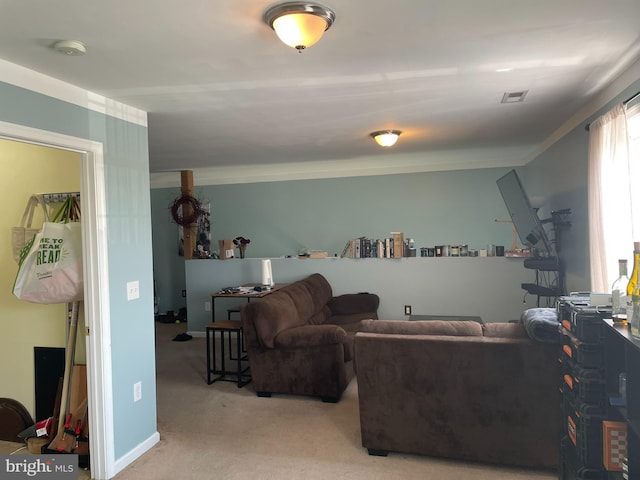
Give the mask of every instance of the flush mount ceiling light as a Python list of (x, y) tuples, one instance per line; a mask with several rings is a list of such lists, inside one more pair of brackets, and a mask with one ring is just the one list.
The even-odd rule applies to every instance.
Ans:
[(402, 132), (399, 130), (383, 130), (379, 131), (371, 132), (370, 136), (373, 137), (378, 144), (384, 147), (390, 147), (394, 145), (397, 141), (399, 136)]
[(58, 52), (70, 56), (80, 56), (86, 54), (86, 46), (82, 42), (73, 40), (61, 40), (54, 43), (53, 48)]
[(327, 7), (315, 3), (305, 2), (287, 2), (270, 7), (264, 12), (263, 19), (276, 33), (283, 43), (298, 50), (299, 53), (318, 42), (325, 31), (329, 29), (335, 20), (335, 13)]

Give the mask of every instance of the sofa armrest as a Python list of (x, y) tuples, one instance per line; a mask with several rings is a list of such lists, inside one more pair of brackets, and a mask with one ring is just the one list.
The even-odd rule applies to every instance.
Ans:
[(365, 312), (377, 312), (379, 304), (379, 299), (378, 295), (369, 293), (359, 293), (355, 294), (345, 294), (337, 296), (331, 298), (327, 305), (331, 311), (333, 315), (350, 315)]
[(277, 335), (274, 340), (274, 348), (301, 348), (326, 345), (339, 344), (343, 344), (347, 342), (347, 334), (345, 330), (336, 325), (305, 325), (284, 330)]

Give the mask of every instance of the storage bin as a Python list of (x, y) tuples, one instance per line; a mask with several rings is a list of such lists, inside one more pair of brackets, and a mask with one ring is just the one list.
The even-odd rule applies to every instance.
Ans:
[(611, 318), (611, 310), (587, 306), (575, 305), (575, 303), (559, 301), (557, 307), (559, 320), (564, 328), (582, 342), (595, 344), (603, 342), (605, 324), (602, 319)]
[(604, 349), (602, 344), (596, 344), (584, 343), (570, 333), (565, 333), (562, 336), (563, 347), (562, 345), (562, 354), (568, 359), (584, 368), (591, 368), (604, 369)]
[(604, 371), (600, 369), (586, 369), (581, 367), (571, 360), (564, 357), (564, 351), (561, 358), (563, 379), (562, 380), (561, 390), (565, 396), (569, 398), (572, 403), (577, 404), (587, 404), (592, 413), (599, 412), (604, 412), (607, 404), (607, 398), (606, 381), (604, 375)]
[(607, 472), (601, 469), (588, 468), (580, 463), (577, 457), (574, 446), (568, 436), (564, 436), (561, 441), (561, 454), (562, 460), (560, 466), (560, 478), (564, 480), (604, 480), (607, 476)]
[(574, 404), (565, 396), (564, 403), (564, 417), (566, 421), (566, 434), (569, 440), (568, 445), (568, 450), (574, 451), (580, 465), (588, 469), (603, 470), (603, 455), (602, 428), (603, 416), (589, 414), (590, 406), (579, 402)]

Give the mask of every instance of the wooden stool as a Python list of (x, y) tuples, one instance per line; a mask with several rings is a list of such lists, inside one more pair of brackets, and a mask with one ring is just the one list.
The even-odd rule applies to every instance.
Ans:
[[(238, 389), (251, 381), (251, 376), (249, 372), (249, 364), (242, 369), (242, 361), (248, 361), (248, 357), (242, 354), (242, 347), (243, 341), (242, 328), (240, 322), (225, 320), (206, 324), (206, 331), (207, 359), (207, 383), (211, 384), (218, 380), (236, 382)], [(236, 361), (235, 369), (227, 369), (226, 365), (225, 350), (225, 336), (228, 337), (230, 356), (232, 355), (231, 346), (231, 337), (232, 333), (236, 333), (236, 357), (229, 359)], [(218, 356), (216, 353), (216, 333), (220, 333), (220, 367), (217, 366)]]

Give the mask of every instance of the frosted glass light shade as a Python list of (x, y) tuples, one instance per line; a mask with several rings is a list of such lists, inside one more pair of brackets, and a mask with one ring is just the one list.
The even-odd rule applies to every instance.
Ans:
[(394, 145), (397, 141), (399, 136), (402, 132), (398, 130), (385, 130), (381, 131), (377, 131), (370, 134), (380, 146), (386, 147), (390, 147)]
[(264, 12), (263, 19), (276, 33), (283, 43), (296, 49), (300, 52), (318, 42), (326, 30), (330, 28), (335, 18), (335, 13), (330, 9), (318, 4), (307, 2), (286, 2), (271, 7)]
[(322, 18), (312, 14), (302, 13), (282, 15), (273, 22), (273, 28), (280, 39), (287, 45), (293, 48), (300, 50), (310, 47), (319, 41), (327, 27), (327, 22)]

